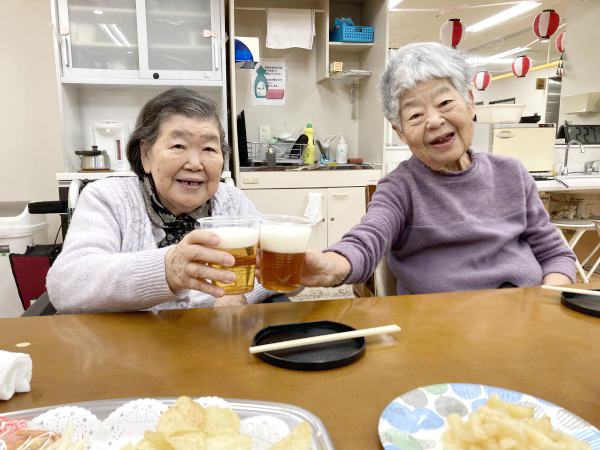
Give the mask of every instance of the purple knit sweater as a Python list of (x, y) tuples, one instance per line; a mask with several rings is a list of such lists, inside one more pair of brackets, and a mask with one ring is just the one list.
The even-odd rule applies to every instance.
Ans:
[(544, 208), (533, 179), (520, 162), (509, 157), (469, 151), (473, 162), (466, 170), (454, 173), (434, 172), (413, 156), (380, 180), (367, 212), (359, 224), (354, 227), (337, 243), (327, 249), (342, 254), (351, 263), (351, 270), (344, 282), (349, 283), (363, 282), (372, 274), (381, 258), (388, 252), (388, 265), (397, 278), (397, 294), (408, 294), (473, 290), (497, 288), (507, 282), (519, 287), (540, 285), (545, 274), (556, 272), (564, 274), (575, 281), (575, 256), (562, 240)]

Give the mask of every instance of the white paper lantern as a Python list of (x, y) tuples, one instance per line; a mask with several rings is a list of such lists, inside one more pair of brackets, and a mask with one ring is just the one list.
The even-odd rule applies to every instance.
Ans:
[(456, 48), (464, 38), (466, 34), (465, 28), (460, 19), (453, 18), (449, 20), (443, 24), (440, 30), (440, 42), (445, 45)]
[(517, 57), (514, 61), (512, 65), (512, 71), (516, 77), (525, 77), (529, 70), (531, 66), (531, 60), (527, 56), (524, 55)]
[(548, 9), (544, 10), (535, 17), (533, 27), (534, 33), (542, 40), (546, 40), (550, 38), (558, 28), (560, 21), (560, 17), (553, 9)]
[(485, 90), (489, 85), (491, 81), (491, 76), (489, 72), (487, 71), (480, 71), (475, 75), (474, 80), (474, 84), (477, 89), (481, 91)]

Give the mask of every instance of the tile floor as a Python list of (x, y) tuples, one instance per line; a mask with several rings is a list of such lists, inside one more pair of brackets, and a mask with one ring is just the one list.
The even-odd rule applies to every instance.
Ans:
[(292, 297), (292, 301), (323, 300), (334, 299), (353, 298), (355, 297), (352, 290), (352, 285), (342, 285), (334, 288), (305, 288), (299, 295)]

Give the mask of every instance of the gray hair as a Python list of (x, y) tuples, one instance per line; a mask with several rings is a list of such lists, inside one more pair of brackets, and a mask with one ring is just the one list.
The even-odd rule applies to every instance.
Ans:
[(141, 144), (143, 140), (152, 148), (160, 133), (163, 122), (176, 114), (191, 118), (213, 120), (219, 128), (221, 146), (225, 160), (229, 153), (229, 147), (225, 140), (225, 133), (220, 121), (220, 111), (216, 102), (211, 98), (187, 88), (177, 87), (165, 91), (148, 101), (142, 108), (138, 115), (135, 127), (128, 140), (126, 151), (127, 157), (133, 171), (141, 178), (145, 174), (141, 158)]
[(392, 54), (382, 75), (379, 82), (379, 96), (384, 115), (392, 124), (401, 129), (401, 114), (400, 107), (402, 98), (408, 90), (412, 89), (419, 83), (439, 79), (448, 79), (468, 104), (471, 100), (469, 94), (472, 71), (461, 52), (442, 44), (433, 42), (408, 44), (398, 49)]

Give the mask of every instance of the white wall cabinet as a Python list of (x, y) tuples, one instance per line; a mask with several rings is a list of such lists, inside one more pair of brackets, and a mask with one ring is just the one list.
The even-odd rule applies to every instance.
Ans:
[(180, 0), (175, 4), (168, 0), (98, 0), (92, 3), (86, 0), (58, 0), (58, 20), (57, 35), (60, 43), (63, 80), (85, 78), (143, 80), (193, 80), (222, 81), (224, 72), (221, 59), (222, 35), (221, 17), (223, 13), (219, 0)]
[(128, 123), (130, 131), (134, 128), (137, 115), (145, 102), (170, 87), (184, 86), (211, 97), (219, 104), (222, 111), (221, 121), (228, 137), (227, 116), (227, 96), (225, 70), (226, 57), (225, 44), (225, 0), (179, 0), (174, 3), (168, 0), (52, 0), (52, 25), (54, 32), (54, 53), (58, 78), (59, 102), (62, 123), (64, 172), (77, 172), (81, 163), (74, 151), (90, 148), (93, 144), (92, 123), (109, 120)]
[(354, 225), (358, 223), (366, 211), (365, 188), (361, 187), (345, 187), (347, 188), (305, 189), (272, 189), (246, 190), (245, 194), (257, 207), (264, 214), (285, 214), (297, 216), (303, 216), (311, 193), (322, 193), (321, 209), (322, 221), (314, 226), (309, 246), (321, 250), (336, 242)]

